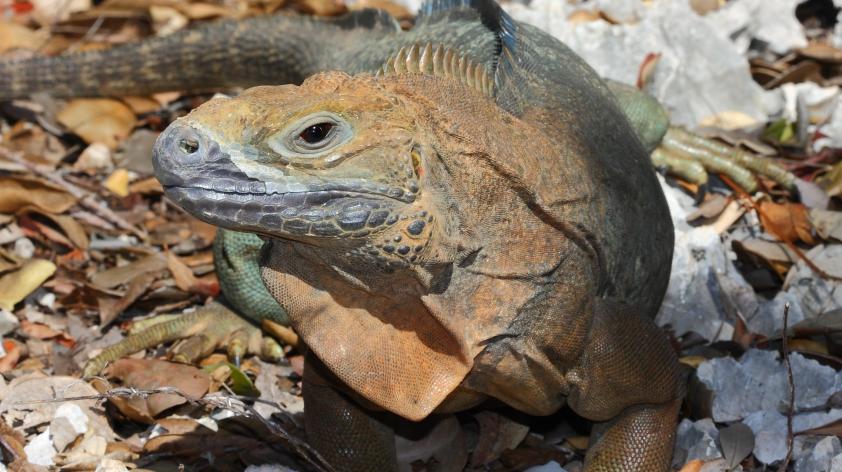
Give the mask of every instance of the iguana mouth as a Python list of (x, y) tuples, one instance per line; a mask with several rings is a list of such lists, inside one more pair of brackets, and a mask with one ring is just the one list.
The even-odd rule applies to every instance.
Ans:
[(398, 222), (399, 207), (414, 201), (416, 195), (403, 189), (361, 179), (341, 179), (327, 180), (311, 177), (283, 176), (279, 179), (262, 179), (246, 174), (219, 144), (190, 126), (175, 122), (160, 136), (153, 149), (153, 162), (156, 174), (166, 193), (174, 202), (198, 218), (215, 225), (238, 231), (259, 233), (272, 237), (363, 237)]

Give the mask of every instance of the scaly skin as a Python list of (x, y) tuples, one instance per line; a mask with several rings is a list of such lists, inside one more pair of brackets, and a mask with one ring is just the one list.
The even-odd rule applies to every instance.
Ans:
[[(548, 415), (567, 402), (575, 411), (602, 424), (586, 459), (586, 471), (668, 470), (680, 393), (675, 355), (653, 321), (668, 281), (673, 235), (667, 207), (641, 144), (610, 91), (579, 58), (554, 39), (533, 28), (512, 22), (491, 2), (476, 2), (475, 22), (498, 37), (491, 56), (464, 54), (494, 77), (492, 97), (479, 92), (470, 80), (454, 75), (441, 49), (421, 46), (399, 54), (386, 77), (324, 73), (309, 78), (300, 86), (256, 87), (235, 98), (212, 100), (171, 125), (160, 137), (153, 156), (157, 176), (172, 200), (202, 220), (234, 230), (257, 232), (269, 241), (261, 261), (263, 281), (288, 314), (292, 325), (309, 349), (304, 384), (307, 433), (320, 453), (341, 470), (396, 470), (393, 427), (472, 407), (491, 397), (529, 414)], [(418, 23), (420, 30), (454, 14), (433, 12)]]

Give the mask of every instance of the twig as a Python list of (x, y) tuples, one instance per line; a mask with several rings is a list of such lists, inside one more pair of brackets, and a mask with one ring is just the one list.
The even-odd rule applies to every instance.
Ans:
[(60, 187), (78, 199), (80, 205), (98, 214), (105, 219), (109, 221), (119, 228), (129, 231), (142, 240), (146, 240), (148, 236), (144, 231), (131, 224), (108, 208), (106, 205), (98, 201), (96, 196), (83, 190), (77, 186), (70, 183), (56, 174), (24, 159), (20, 153), (10, 151), (4, 148), (0, 147), (0, 156), (23, 166), (40, 177), (45, 179)]
[(784, 365), (787, 371), (789, 390), (789, 402), (787, 416), (787, 454), (785, 459), (779, 468), (777, 472), (786, 472), (788, 466), (792, 458), (794, 438), (793, 429), (793, 419), (795, 407), (795, 389), (792, 370), (789, 358), (789, 352), (787, 338), (788, 320), (790, 304), (786, 303), (784, 307), (784, 313), (782, 343), (782, 350)]

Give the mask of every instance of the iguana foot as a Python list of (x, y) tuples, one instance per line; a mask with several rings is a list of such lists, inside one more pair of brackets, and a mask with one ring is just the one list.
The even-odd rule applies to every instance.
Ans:
[(795, 176), (767, 158), (724, 144), (714, 140), (696, 135), (677, 127), (670, 127), (660, 144), (652, 153), (652, 162), (657, 167), (666, 168), (667, 171), (695, 184), (704, 185), (708, 180), (708, 172), (722, 173), (747, 192), (754, 193), (758, 187), (757, 175), (765, 176), (791, 191), (795, 190)]
[(176, 362), (191, 363), (209, 354), (221, 346), (226, 346), (228, 357), (237, 364), (246, 354), (259, 354), (264, 358), (277, 360), (284, 355), (281, 347), (273, 338), (261, 336), (260, 329), (251, 324), (223, 305), (217, 302), (213, 302), (193, 312), (181, 315), (171, 315), (157, 316), (148, 320), (146, 324), (139, 323), (137, 330), (121, 341), (104, 349), (101, 353), (87, 362), (83, 370), (83, 376), (88, 377), (98, 375), (107, 364), (130, 354), (168, 342), (179, 341), (170, 349), (169, 357)]

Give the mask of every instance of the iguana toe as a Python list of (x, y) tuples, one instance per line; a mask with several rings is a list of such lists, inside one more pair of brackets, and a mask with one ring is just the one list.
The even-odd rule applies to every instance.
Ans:
[(265, 354), (270, 360), (279, 358), (282, 352), (277, 342), (262, 340), (260, 329), (248, 322), (220, 303), (214, 302), (193, 312), (171, 318), (143, 328), (137, 332), (133, 332), (123, 340), (106, 348), (98, 355), (87, 362), (83, 370), (83, 375), (87, 377), (97, 375), (109, 363), (138, 351), (157, 346), (163, 343), (177, 341), (171, 349), (168, 357), (177, 362), (191, 363), (206, 356), (221, 346), (226, 346), (228, 357), (236, 363), (248, 354)]
[(707, 184), (708, 172), (724, 174), (745, 191), (752, 193), (758, 189), (757, 174), (771, 179), (790, 191), (795, 189), (795, 176), (769, 159), (689, 132), (677, 127), (670, 127), (660, 144), (652, 153), (652, 162), (657, 167), (664, 167), (670, 172), (690, 182), (701, 185)]

